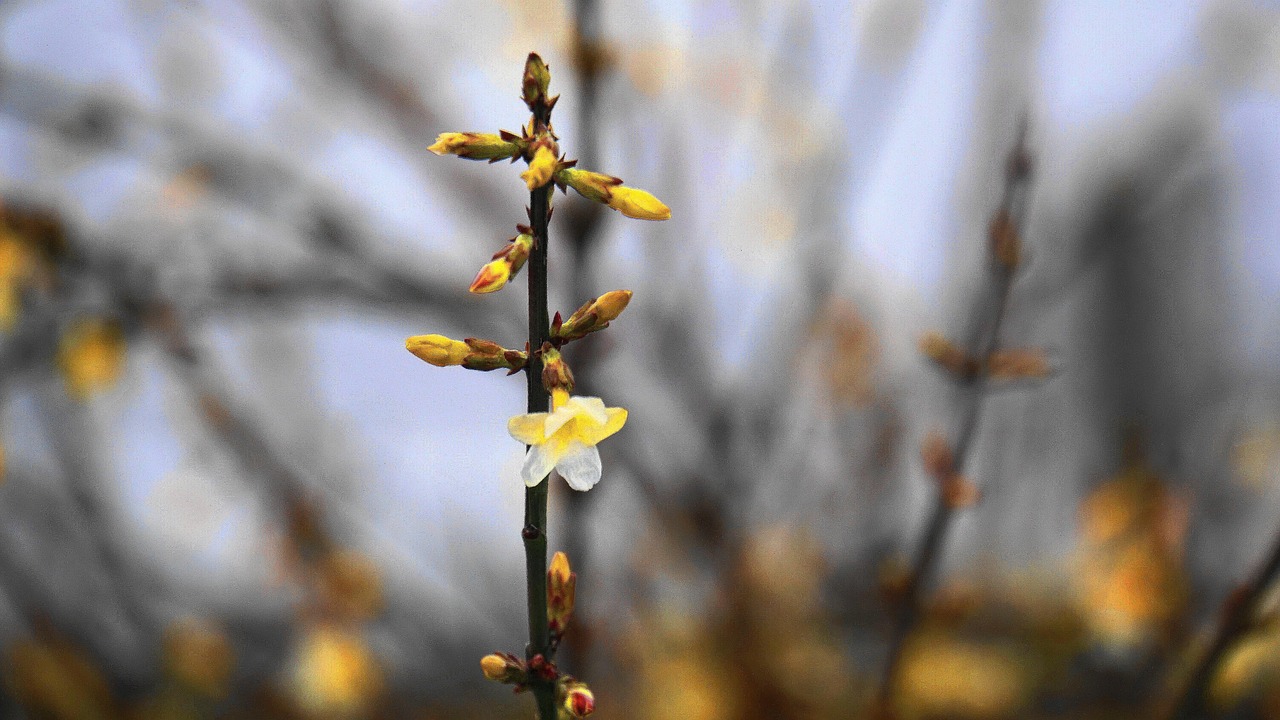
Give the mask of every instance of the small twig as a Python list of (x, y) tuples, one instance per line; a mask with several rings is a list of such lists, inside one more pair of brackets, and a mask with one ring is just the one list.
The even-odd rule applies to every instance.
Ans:
[(1280, 574), (1280, 531), (1277, 531), (1272, 547), (1261, 565), (1247, 583), (1236, 588), (1223, 603), (1217, 628), (1210, 644), (1190, 675), (1169, 716), (1173, 720), (1187, 720), (1204, 716), (1206, 712), (1205, 701), (1206, 691), (1225, 656), (1242, 636), (1249, 630), (1264, 595)]
[[(947, 533), (956, 515), (956, 507), (940, 488), (901, 596), (901, 602), (894, 622), (888, 654), (879, 685), (878, 698), (880, 705), (886, 708), (898, 673), (906, 641), (919, 619), (924, 588), (939, 559)], [(993, 257), (991, 268), (995, 299), (992, 316), (986, 330), (979, 326), (968, 345), (969, 357), (988, 358), (999, 346), (1000, 337), (1017, 263), (1002, 262)], [(988, 379), (985, 372), (979, 371), (960, 378), (968, 389), (958, 432), (951, 447), (954, 473), (963, 474), (970, 456), (970, 451), (981, 420)], [(1024, 121), (1009, 164), (999, 213), (1007, 213), (1011, 219), (1020, 218), (1020, 192), (1026, 185), (1030, 172), (1025, 146), (1026, 126)]]

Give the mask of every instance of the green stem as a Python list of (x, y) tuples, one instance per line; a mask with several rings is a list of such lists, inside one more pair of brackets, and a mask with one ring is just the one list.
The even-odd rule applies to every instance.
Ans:
[[(547, 305), (547, 257), (549, 204), (552, 185), (548, 185), (530, 192), (530, 220), (535, 240), (526, 267), (528, 279), (529, 363), (526, 370), (528, 413), (548, 411), (549, 395), (541, 380), (542, 362), (537, 350), (548, 340), (550, 326)], [(529, 645), (526, 652), (529, 659), (541, 654), (546, 660), (551, 661), (547, 610), (547, 511), (550, 479), (546, 478), (536, 486), (526, 489), (523, 536), (526, 558)], [(540, 720), (556, 720), (554, 683), (534, 678), (529, 685), (536, 698)], [(540, 108), (535, 113), (535, 124), (548, 122), (549, 110)]]

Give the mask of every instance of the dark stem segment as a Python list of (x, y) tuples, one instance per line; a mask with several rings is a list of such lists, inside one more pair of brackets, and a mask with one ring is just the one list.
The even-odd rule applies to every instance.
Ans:
[(1175, 720), (1187, 720), (1206, 716), (1205, 693), (1226, 654), (1248, 630), (1256, 615), (1262, 597), (1280, 574), (1280, 532), (1278, 532), (1270, 552), (1249, 582), (1235, 590), (1224, 603), (1216, 633), (1211, 643), (1191, 674), (1170, 715)]
[[(528, 409), (530, 413), (547, 411), (550, 397), (542, 382), (542, 359), (536, 352), (549, 337), (549, 321), (547, 303), (547, 257), (549, 204), (552, 184), (531, 191), (530, 220), (535, 240), (526, 267), (528, 281), (529, 363), (526, 369)], [(547, 608), (547, 510), (550, 479), (546, 478), (536, 486), (526, 489), (523, 536), (526, 558), (529, 645), (526, 652), (528, 659), (541, 654), (546, 660), (551, 661)], [(529, 685), (536, 698), (540, 720), (556, 720), (554, 683), (532, 677)], [(549, 119), (549, 109), (541, 107), (534, 112), (535, 124), (545, 126)]]
[[(878, 690), (878, 705), (887, 711), (907, 639), (919, 620), (923, 592), (940, 556), (950, 526), (957, 512), (939, 489), (924, 535), (910, 570), (894, 622), (887, 656)], [(993, 257), (994, 310), (987, 329), (977, 328), (977, 336), (966, 344), (970, 356), (983, 364), (999, 346), (1000, 334), (1009, 301), (1016, 266), (1007, 265)], [(952, 448), (955, 473), (964, 474), (970, 449), (980, 423), (987, 382), (986, 371), (982, 369), (966, 379), (966, 398), (960, 427)], [(1025, 146), (1026, 127), (1024, 122), (1009, 163), (1000, 209), (1015, 218), (1020, 218), (1029, 172)]]

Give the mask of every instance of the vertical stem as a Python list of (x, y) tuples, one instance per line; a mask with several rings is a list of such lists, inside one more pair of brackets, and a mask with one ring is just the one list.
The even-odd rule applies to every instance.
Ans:
[[(542, 362), (537, 352), (549, 337), (549, 321), (547, 305), (547, 258), (549, 203), (552, 184), (531, 191), (530, 219), (535, 241), (527, 263), (528, 282), (529, 362), (526, 370), (528, 413), (548, 411), (549, 395), (541, 380)], [(550, 662), (549, 633), (547, 614), (547, 510), (550, 479), (546, 478), (536, 486), (526, 489), (523, 536), (526, 558), (529, 643), (526, 653), (529, 659), (539, 654)], [(556, 720), (554, 684), (545, 680), (532, 679), (530, 687), (536, 698), (540, 720)], [(549, 108), (540, 107), (534, 111), (535, 125), (545, 126), (549, 119)]]

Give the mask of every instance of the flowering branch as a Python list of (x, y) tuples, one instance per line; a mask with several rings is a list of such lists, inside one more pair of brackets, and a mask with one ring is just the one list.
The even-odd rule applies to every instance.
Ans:
[(621, 314), (631, 299), (631, 291), (616, 289), (586, 303), (564, 320), (558, 312), (551, 321), (547, 304), (548, 226), (552, 213), (551, 194), (554, 187), (573, 187), (580, 194), (635, 218), (658, 220), (670, 218), (670, 209), (650, 193), (623, 185), (616, 177), (575, 169), (577, 161), (564, 159), (550, 121), (558, 96), (548, 96), (550, 69), (536, 53), (529, 54), (522, 79), (522, 95), (532, 117), (519, 136), (512, 133), (442, 133), (429, 151), (476, 160), (524, 159), (528, 168), (520, 175), (529, 189), (528, 225), (517, 225), (518, 234), (481, 269), (469, 288), (472, 293), (485, 294), (501, 290), (524, 266), (528, 268), (528, 332), (525, 350), (508, 349), (492, 341), (472, 337), (459, 341), (438, 335), (413, 336), (406, 341), (406, 349), (432, 365), (486, 371), (500, 368), (526, 372), (528, 413), (509, 419), (508, 432), (527, 447), (520, 475), (526, 486), (524, 521), (521, 533), (525, 551), (529, 640), (523, 660), (511, 653), (494, 653), (480, 661), (485, 677), (534, 693), (540, 720), (556, 720), (560, 716), (584, 717), (594, 711), (594, 696), (585, 684), (559, 671), (553, 661), (572, 613), (576, 575), (570, 571), (567, 555), (559, 552), (548, 569), (547, 516), (549, 477), (555, 469), (574, 490), (587, 491), (599, 481), (603, 472), (596, 445), (622, 428), (628, 418), (626, 409), (607, 407), (598, 397), (573, 397), (574, 375), (558, 351), (562, 346), (604, 329)]

